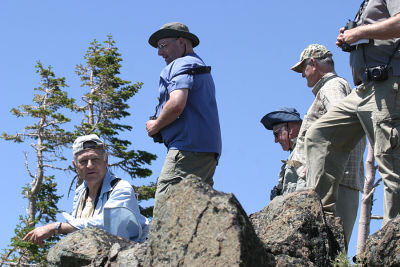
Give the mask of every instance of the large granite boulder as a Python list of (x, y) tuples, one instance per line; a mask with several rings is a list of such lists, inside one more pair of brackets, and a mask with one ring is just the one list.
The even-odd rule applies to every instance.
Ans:
[(364, 253), (357, 256), (357, 259), (362, 262), (363, 266), (400, 266), (400, 216), (398, 216), (389, 222), (381, 229), (369, 237), (367, 240)]
[(197, 178), (191, 177), (184, 180), (177, 185), (172, 187), (165, 196), (165, 200), (153, 213), (158, 215), (152, 221), (148, 243), (148, 248), (145, 266), (275, 266), (274, 256), (268, 253), (257, 236), (245, 212), (233, 194), (227, 194), (216, 191)]
[[(332, 217), (326, 217), (322, 211), (320, 200), (314, 191), (295, 192), (284, 197), (277, 197), (263, 210), (248, 217), (233, 194), (227, 194), (216, 191), (196, 177), (190, 177), (173, 186), (165, 196), (165, 201), (153, 212), (158, 215), (151, 221), (149, 238), (144, 244), (137, 244), (95, 228), (89, 228), (69, 234), (50, 250), (47, 258), (50, 266), (87, 266), (98, 267), (102, 266), (117, 267), (129, 266), (136, 267), (167, 266), (281, 266), (328, 266), (340, 251), (344, 251), (344, 243), (343, 230), (339, 221)], [(395, 237), (397, 224), (391, 231)], [(398, 244), (393, 241), (392, 246)]]
[(277, 266), (329, 266), (331, 262), (341, 251), (345, 251), (345, 244), (343, 232), (343, 228), (338, 218), (329, 217), (324, 215), (319, 196), (312, 190), (307, 191), (296, 192), (283, 196), (276, 197), (270, 204), (261, 211), (250, 215), (250, 219), (252, 222), (256, 232), (264, 244), (273, 254), (277, 256)]
[(233, 194), (227, 194), (216, 191), (196, 177), (191, 177), (172, 187), (166, 195), (164, 204), (159, 206), (155, 212), (156, 216), (151, 223), (149, 239), (143, 244), (136, 244), (97, 229), (85, 229), (71, 234), (63, 239), (51, 249), (48, 255), (49, 266), (181, 266), (275, 266), (275, 257), (267, 251), (257, 236), (245, 212)]

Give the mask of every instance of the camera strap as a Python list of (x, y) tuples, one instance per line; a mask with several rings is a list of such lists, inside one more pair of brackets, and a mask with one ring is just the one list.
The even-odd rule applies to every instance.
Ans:
[[(400, 46), (400, 40), (398, 40), (398, 42), (394, 50), (390, 56), (388, 62), (386, 64), (387, 68), (391, 62), (392, 59), (395, 54)], [(362, 45), (363, 53), (363, 57), (366, 70), (368, 68), (366, 60), (365, 51), (365, 47), (366, 46)]]
[[(363, 12), (365, 11), (366, 7), (368, 4), (369, 0), (364, 0), (361, 4), (359, 9), (355, 17), (354, 21), (358, 23), (361, 17)], [(400, 46), (400, 40), (399, 40), (392, 54), (391, 54), (387, 63), (386, 66), (389, 66), (393, 57)], [(368, 68), (366, 60), (365, 51), (365, 47), (366, 46), (362, 45), (363, 53), (363, 57), (366, 70)]]
[[(171, 77), (171, 80), (176, 77), (180, 75), (188, 74), (189, 75), (194, 75), (210, 73), (211, 71), (211, 66), (198, 66), (200, 67), (196, 67), (189, 69), (185, 70), (176, 74)], [(162, 95), (159, 99), (159, 102), (155, 109), (155, 113), (153, 117), (156, 117), (159, 109), (164, 98), (165, 98), (168, 91), (166, 87), (165, 90)]]
[(354, 20), (357, 24), (360, 19), (362, 14), (365, 10), (365, 9), (368, 4), (369, 0), (364, 0), (361, 4), (359, 9), (356, 15), (355, 14), (355, 18)]

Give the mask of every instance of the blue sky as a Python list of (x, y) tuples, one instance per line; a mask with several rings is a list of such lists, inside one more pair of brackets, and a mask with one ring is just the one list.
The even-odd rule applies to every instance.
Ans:
[[(145, 122), (154, 112), (154, 107), (157, 103), (158, 75), (166, 63), (147, 42), (149, 36), (167, 22), (177, 21), (185, 23), (200, 38), (200, 44), (195, 50), (207, 64), (212, 66), (212, 72), (216, 86), (223, 143), (223, 152), (214, 179), (216, 189), (225, 192), (233, 192), (249, 215), (265, 207), (269, 201), (269, 192), (277, 182), (282, 159), (287, 159), (288, 153), (282, 151), (280, 145), (274, 143), (272, 132), (266, 131), (259, 121), (263, 115), (281, 106), (294, 106), (303, 116), (314, 98), (301, 75), (290, 70), (291, 66), (296, 63), (302, 50), (311, 43), (321, 43), (333, 52), (337, 73), (353, 84), (347, 55), (334, 45), (338, 31), (358, 11), (359, 1), (254, 1), (211, 1), (207, 0), (191, 2), (178, 0), (172, 1), (92, 1), (20, 1), (2, 0), (0, 4), (0, 22), (2, 61), (0, 65), (1, 91), (0, 118), (1, 132), (14, 133), (22, 130), (28, 121), (11, 116), (10, 109), (21, 104), (30, 104), (39, 80), (34, 68), (36, 61), (40, 60), (44, 66), (51, 65), (56, 75), (66, 77), (69, 95), (77, 98), (83, 93), (79, 79), (75, 73), (75, 66), (84, 62), (83, 57), (92, 40), (104, 41), (111, 33), (123, 58), (121, 73), (121, 78), (135, 82), (144, 82), (142, 89), (130, 102), (132, 116), (124, 121), (133, 127), (133, 131), (123, 135), (133, 143), (132, 149), (145, 150), (158, 155), (158, 160), (152, 164), (153, 175), (147, 180), (131, 180), (134, 185), (156, 180), (159, 175), (166, 152), (165, 148), (148, 138), (145, 129)], [(29, 140), (25, 145), (0, 140), (0, 162), (3, 175), (0, 190), (0, 199), (3, 209), (3, 217), (0, 223), (1, 230), (0, 249), (8, 245), (19, 215), (25, 213), (27, 203), (20, 193), (23, 185), (30, 182), (24, 163), (24, 150), (33, 155)], [(59, 192), (65, 196), (60, 202), (60, 208), (69, 212), (72, 204), (71, 197), (67, 198), (67, 191), (72, 178), (70, 173), (56, 172)], [(383, 214), (382, 207), (383, 194), (381, 185), (375, 195), (374, 214)], [(356, 247), (357, 221), (349, 249), (349, 255), (354, 255)], [(379, 229), (381, 222), (372, 222), (371, 233)], [(30, 168), (34, 169), (34, 160), (30, 158)], [(68, 149), (64, 152), (68, 155), (72, 152)]]

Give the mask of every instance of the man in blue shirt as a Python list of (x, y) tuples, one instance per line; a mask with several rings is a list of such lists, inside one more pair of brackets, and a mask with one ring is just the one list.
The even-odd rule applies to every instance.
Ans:
[(156, 110), (156, 115), (145, 124), (149, 136), (154, 137), (158, 135), (166, 146), (168, 150), (165, 162), (157, 182), (157, 187), (155, 199), (155, 206), (160, 205), (162, 197), (168, 190), (170, 186), (179, 182), (190, 174), (196, 175), (209, 185), (213, 185), (213, 177), (221, 150), (221, 137), (218, 112), (215, 96), (215, 86), (210, 71), (202, 60), (193, 50), (199, 43), (198, 37), (190, 32), (187, 26), (181, 23), (174, 22), (166, 24), (150, 36), (149, 44), (158, 49), (158, 55), (163, 57), (167, 65), (161, 72), (159, 86), (159, 104)]
[(108, 157), (105, 151), (104, 144), (97, 135), (93, 134), (79, 137), (73, 143), (73, 153), (74, 159), (73, 164), (79, 177), (85, 181), (76, 189), (73, 205), (73, 210), (71, 214), (62, 213), (67, 222), (57, 222), (38, 227), (27, 234), (23, 240), (32, 241), (35, 245), (43, 246), (44, 240), (55, 234), (61, 233), (66, 234), (91, 226), (101, 228), (111, 233), (136, 242), (142, 242), (146, 239), (148, 230), (148, 220), (140, 214), (135, 192), (129, 182), (120, 179), (114, 176), (107, 168), (108, 161)]

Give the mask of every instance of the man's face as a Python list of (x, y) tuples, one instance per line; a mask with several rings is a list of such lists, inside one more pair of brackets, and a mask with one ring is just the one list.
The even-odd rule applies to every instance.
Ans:
[(177, 58), (181, 57), (183, 53), (184, 52), (179, 44), (179, 38), (163, 38), (165, 39), (160, 39), (158, 42), (158, 55), (163, 57), (166, 62), (167, 65)]
[(290, 146), (290, 142), (288, 128), (288, 124), (286, 123), (281, 123), (273, 126), (273, 132), (275, 139), (275, 143), (277, 143), (279, 142), (282, 147), (283, 150), (285, 151), (289, 151), (291, 147)]
[(107, 167), (108, 160), (106, 155), (104, 155), (100, 149), (88, 149), (83, 152), (76, 157), (76, 162), (72, 162), (80, 178), (84, 179), (87, 183), (92, 185), (101, 184), (105, 176)]
[(316, 67), (316, 63), (312, 58), (310, 61), (305, 63), (303, 68), (302, 77), (307, 79), (307, 85), (308, 87), (312, 87), (317, 83), (320, 78), (319, 74)]

